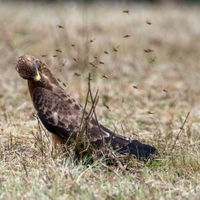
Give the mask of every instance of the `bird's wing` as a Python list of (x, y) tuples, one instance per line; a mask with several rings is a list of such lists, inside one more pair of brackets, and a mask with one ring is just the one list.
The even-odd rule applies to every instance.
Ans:
[[(67, 138), (72, 137), (71, 133), (75, 133), (79, 130), (81, 123), (83, 113), (83, 109), (73, 98), (63, 91), (59, 91), (59, 96), (51, 91), (41, 87), (38, 87), (33, 90), (32, 98), (34, 106), (38, 113), (40, 119), (47, 130), (62, 137)], [(97, 120), (91, 117), (92, 118), (85, 122), (87, 123), (85, 127), (87, 128), (88, 137), (92, 144), (99, 147), (103, 145), (104, 142), (108, 143), (112, 135), (110, 134), (111, 132), (106, 131), (102, 129), (102, 125), (98, 124)], [(84, 115), (87, 115), (86, 111)]]
[(47, 130), (51, 132), (60, 136), (68, 139), (71, 135), (72, 133), (77, 132), (78, 129), (81, 122), (82, 114), (82, 107), (75, 102), (69, 98), (71, 97), (66, 95), (64, 99), (59, 96), (55, 94), (51, 91), (41, 87), (38, 87), (33, 90), (32, 98), (34, 106), (38, 113), (40, 119)]
[(100, 147), (107, 143), (109, 143), (111, 139), (114, 135), (115, 134), (108, 129), (103, 129), (103, 126), (100, 124), (98, 122), (95, 118), (91, 118), (88, 124), (87, 130), (88, 132), (89, 139), (91, 143), (92, 144), (97, 147)]
[[(73, 137), (71, 138), (75, 138), (76, 134), (80, 127), (83, 112), (83, 108), (70, 96), (67, 93), (63, 92), (60, 93), (61, 97), (51, 91), (41, 87), (37, 87), (33, 92), (32, 97), (33, 103), (35, 107), (38, 112), (39, 117), (46, 129), (55, 134), (67, 139)], [(143, 144), (136, 140), (131, 140), (131, 139), (113, 132), (97, 122), (96, 118), (91, 118), (86, 125), (87, 129), (88, 137), (92, 145), (96, 147), (100, 147), (107, 143), (111, 145), (113, 149), (120, 153), (128, 153), (136, 155), (137, 158), (143, 157), (147, 158), (157, 150), (153, 146)]]

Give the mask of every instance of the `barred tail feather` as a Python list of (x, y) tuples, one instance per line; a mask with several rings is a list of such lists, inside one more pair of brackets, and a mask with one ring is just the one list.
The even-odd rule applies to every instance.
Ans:
[[(145, 144), (142, 143), (137, 140), (131, 140), (130, 143), (127, 144), (129, 145), (123, 146), (115, 151), (119, 152), (117, 153), (123, 154), (128, 153), (134, 155), (138, 158), (140, 159), (142, 158), (149, 159), (151, 155), (155, 153), (156, 151), (156, 149), (152, 146)], [(115, 143), (113, 139), (113, 144)]]
[(137, 140), (133, 140), (129, 138), (119, 134), (114, 133), (105, 127), (101, 125), (101, 127), (103, 130), (103, 131), (108, 133), (109, 135), (110, 133), (110, 141), (112, 148), (121, 154), (125, 154), (128, 153), (134, 155), (138, 158), (140, 159), (142, 158), (149, 159), (151, 155), (157, 152), (156, 148), (155, 148), (152, 146), (145, 144), (142, 143)]

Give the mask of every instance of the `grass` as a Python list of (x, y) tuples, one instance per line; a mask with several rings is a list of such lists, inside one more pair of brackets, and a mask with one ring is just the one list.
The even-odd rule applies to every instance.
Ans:
[[(200, 123), (200, 72), (199, 62), (200, 42), (199, 38), (200, 28), (199, 22), (200, 14), (200, 7), (194, 6), (169, 4), (171, 5), (121, 4), (94, 4), (90, 5), (72, 4), (56, 4), (0, 3), (1, 23), (0, 38), (0, 71), (1, 75), (0, 106), (0, 195), (0, 199), (167, 199), (200, 199), (200, 166), (199, 159), (200, 137), (199, 133)], [(31, 54), (47, 63), (55, 75), (61, 82), (68, 92), (76, 98), (84, 105), (87, 91), (87, 79), (89, 71), (93, 79), (91, 83), (92, 91), (99, 89), (99, 102), (96, 108), (99, 121), (111, 129), (154, 146), (160, 151), (160, 157), (146, 163), (133, 159), (131, 163), (123, 162), (113, 165), (107, 165), (101, 157), (96, 157), (95, 161), (90, 165), (74, 161), (73, 152), (62, 153), (58, 151), (52, 152), (49, 143), (49, 133), (45, 133), (38, 128), (38, 124), (25, 81), (20, 78), (14, 68), (17, 57), (23, 54)], [(130, 14), (122, 12), (128, 9)], [(148, 48), (154, 51), (147, 53)], [(81, 76), (74, 76), (75, 72)], [(58, 25), (65, 27), (59, 29)]]

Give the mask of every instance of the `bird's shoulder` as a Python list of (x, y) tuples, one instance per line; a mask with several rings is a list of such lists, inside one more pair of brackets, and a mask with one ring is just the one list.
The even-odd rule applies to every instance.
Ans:
[(58, 107), (59, 106), (66, 107), (71, 110), (76, 111), (80, 111), (80, 113), (83, 109), (83, 107), (70, 95), (64, 90), (61, 88), (56, 87), (51, 90), (41, 87), (36, 87), (33, 92), (32, 96), (33, 100), (35, 103), (44, 104), (44, 102), (49, 102), (51, 105), (54, 104)]

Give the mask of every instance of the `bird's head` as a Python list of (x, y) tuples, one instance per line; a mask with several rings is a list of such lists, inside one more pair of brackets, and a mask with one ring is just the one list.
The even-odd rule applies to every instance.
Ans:
[(38, 67), (38, 59), (35, 58), (35, 57), (28, 55), (22, 55), (24, 56), (20, 56), (17, 60), (17, 63), (15, 68), (19, 75), (24, 79), (30, 80), (34, 80), (36, 82), (43, 82), (43, 80), (40, 75)]

